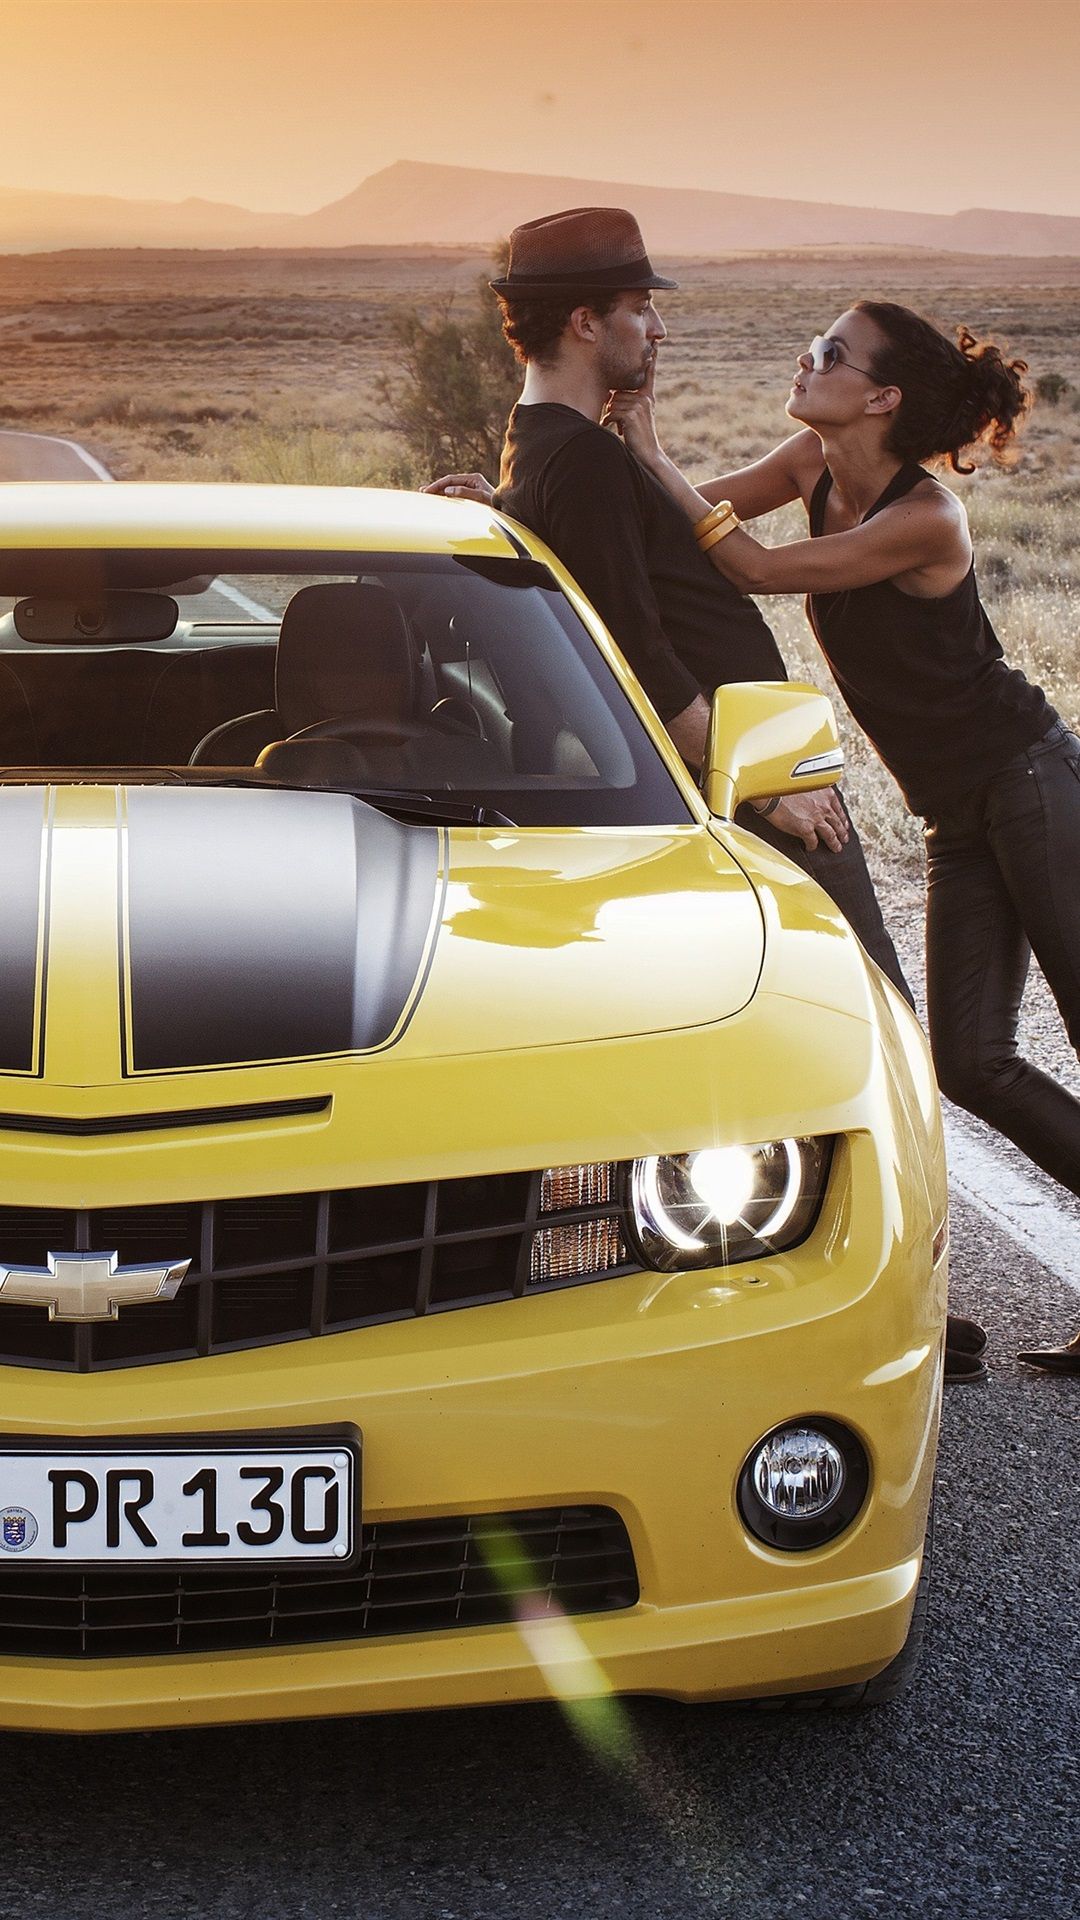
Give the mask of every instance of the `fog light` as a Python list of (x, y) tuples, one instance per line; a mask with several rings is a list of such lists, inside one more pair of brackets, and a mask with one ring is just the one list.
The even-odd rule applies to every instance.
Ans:
[(838, 1498), (846, 1476), (843, 1458), (835, 1444), (824, 1435), (808, 1428), (780, 1429), (755, 1452), (753, 1470), (754, 1488), (765, 1507), (781, 1516), (807, 1517), (823, 1512)]
[(799, 1551), (824, 1544), (848, 1527), (864, 1503), (869, 1479), (867, 1456), (855, 1435), (838, 1423), (820, 1416), (774, 1428), (750, 1453), (739, 1476), (738, 1499), (741, 1515), (749, 1530), (769, 1545)]

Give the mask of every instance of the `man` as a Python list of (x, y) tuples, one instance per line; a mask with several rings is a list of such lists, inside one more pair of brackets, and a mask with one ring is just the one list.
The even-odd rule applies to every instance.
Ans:
[[(490, 282), (502, 305), (504, 332), (526, 370), (522, 393), (508, 424), (497, 491), (480, 474), (443, 476), (425, 490), (486, 498), (537, 533), (561, 559), (606, 622), (689, 766), (701, 766), (713, 688), (730, 681), (785, 679), (785, 668), (771, 631), (755, 604), (732, 587), (700, 551), (689, 520), (617, 436), (599, 425), (611, 392), (641, 387), (650, 377), (666, 329), (652, 301), (653, 291), (678, 285), (654, 272), (634, 216), (617, 208), (579, 208), (530, 222), (513, 230), (505, 278)], [(911, 996), (880, 912), (857, 835), (835, 789), (763, 802), (741, 821), (804, 867), (830, 893), (873, 957), (910, 1001)]]

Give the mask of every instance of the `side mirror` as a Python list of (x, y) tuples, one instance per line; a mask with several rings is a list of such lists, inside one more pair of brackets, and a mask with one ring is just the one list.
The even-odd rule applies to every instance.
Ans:
[(714, 695), (702, 773), (704, 796), (711, 813), (730, 821), (741, 803), (836, 784), (844, 768), (831, 701), (811, 686), (784, 682), (739, 682), (719, 687)]

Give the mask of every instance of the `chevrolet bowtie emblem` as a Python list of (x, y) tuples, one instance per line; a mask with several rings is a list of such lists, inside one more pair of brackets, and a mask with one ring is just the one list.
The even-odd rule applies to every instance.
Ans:
[(89, 1252), (48, 1252), (46, 1268), (0, 1266), (0, 1303), (48, 1307), (50, 1321), (87, 1322), (117, 1320), (119, 1307), (175, 1298), (190, 1264), (190, 1258), (174, 1264), (154, 1264), (120, 1267), (118, 1251), (99, 1253)]

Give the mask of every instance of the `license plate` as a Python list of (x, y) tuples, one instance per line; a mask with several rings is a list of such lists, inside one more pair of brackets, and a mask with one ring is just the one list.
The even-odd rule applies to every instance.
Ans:
[(83, 1566), (236, 1563), (251, 1565), (323, 1562), (333, 1566), (346, 1565), (359, 1549), (360, 1450), (358, 1433), (354, 1430), (302, 1437), (249, 1435), (177, 1441), (161, 1438), (71, 1447), (51, 1441), (0, 1442), (0, 1557), (27, 1562), (51, 1561)]

